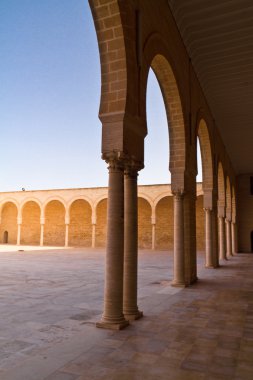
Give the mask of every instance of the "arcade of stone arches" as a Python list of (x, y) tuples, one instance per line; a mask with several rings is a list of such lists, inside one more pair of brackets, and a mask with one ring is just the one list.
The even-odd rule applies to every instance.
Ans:
[(205, 237), (206, 267), (217, 268), (219, 264), (219, 252), (222, 259), (236, 250), (236, 183), (234, 170), (195, 72), (191, 61), (166, 1), (159, 2), (159, 8), (152, 2), (134, 0), (130, 2), (118, 1), (89, 0), (97, 35), (100, 56), (102, 81), (99, 117), (102, 124), (102, 157), (109, 165), (106, 261), (105, 276), (104, 309), (102, 320), (96, 325), (103, 328), (120, 329), (128, 325), (129, 320), (141, 318), (142, 314), (138, 309), (137, 284), (137, 245), (138, 240), (137, 183), (138, 172), (144, 167), (144, 140), (148, 132), (146, 113), (146, 98), (148, 74), (150, 69), (154, 71), (162, 91), (168, 121), (169, 143), (169, 168), (171, 175), (171, 190), (173, 195), (174, 233), (173, 253), (174, 261), (173, 286), (187, 286), (197, 281), (196, 238), (196, 186), (197, 164), (197, 136), (199, 139), (202, 158), (203, 176), (203, 205), (205, 212)]
[[(107, 188), (91, 188), (87, 189), (71, 189), (61, 190), (61, 197), (58, 190), (4, 193), (0, 194), (0, 243), (5, 244), (52, 246), (79, 247), (105, 247), (106, 243)], [(138, 247), (146, 249), (173, 250), (173, 198), (170, 185), (153, 185), (151, 186), (139, 186), (138, 193)], [(205, 246), (204, 216), (203, 205), (203, 194), (202, 185), (198, 183), (197, 189), (196, 211), (197, 249), (204, 252)]]

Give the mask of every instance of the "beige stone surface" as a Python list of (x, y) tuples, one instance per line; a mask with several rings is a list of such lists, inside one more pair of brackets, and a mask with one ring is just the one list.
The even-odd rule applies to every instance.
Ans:
[(35, 251), (23, 245), (23, 253), (16, 250), (22, 247), (8, 246), (13, 251), (6, 252), (6, 245), (0, 247), (0, 257), (2, 272), (0, 279), (1, 293), (0, 314), (0, 380), (81, 380), (94, 379), (98, 380), (139, 379), (146, 378), (150, 380), (227, 379), (251, 379), (253, 371), (252, 358), (252, 291), (253, 287), (252, 256), (245, 254), (236, 255), (226, 262), (217, 270), (204, 268), (204, 254), (198, 253), (198, 283), (186, 289), (171, 288), (172, 272), (172, 254), (165, 251), (139, 251), (139, 304), (144, 313), (144, 318), (134, 322), (125, 330), (118, 332), (96, 329), (95, 322), (99, 319), (103, 304), (104, 250), (78, 249), (55, 249), (44, 247)]

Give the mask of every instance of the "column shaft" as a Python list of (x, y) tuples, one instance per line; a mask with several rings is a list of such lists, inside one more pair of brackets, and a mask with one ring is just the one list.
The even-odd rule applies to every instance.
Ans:
[(231, 232), (232, 248), (232, 254), (238, 253), (237, 252), (237, 238), (236, 223), (232, 222), (231, 227)]
[(213, 248), (212, 229), (212, 210), (207, 208), (206, 210), (205, 208), (205, 237), (206, 257), (206, 262), (205, 264), (206, 268), (214, 268), (213, 255)]
[(18, 223), (17, 228), (17, 245), (20, 245), (21, 235), (21, 225), (22, 224)]
[(156, 232), (155, 228), (156, 230), (156, 225), (154, 224), (152, 224), (152, 250), (155, 250), (155, 240), (156, 236), (155, 238)]
[(171, 286), (185, 287), (185, 278), (184, 247), (184, 216), (183, 199), (183, 195), (179, 192), (174, 194), (174, 252), (174, 278)]
[(219, 258), (222, 260), (226, 260), (226, 248), (225, 231), (225, 220), (223, 216), (219, 216)]
[(126, 319), (131, 320), (142, 318), (143, 313), (138, 310), (137, 299), (137, 289), (138, 255), (138, 215), (137, 192), (137, 171), (133, 170), (126, 170), (124, 178), (124, 281), (123, 304), (123, 311)]
[(69, 235), (69, 224), (65, 224), (65, 247), (68, 247)]
[(123, 313), (123, 273), (124, 251), (124, 177), (123, 168), (120, 162), (111, 160), (109, 163), (109, 174), (108, 197), (107, 228), (106, 256), (105, 277), (104, 306), (104, 311), (101, 321), (96, 324), (97, 327), (112, 329), (122, 329), (130, 323), (125, 320)]
[(226, 219), (226, 254), (227, 258), (230, 256), (232, 256), (232, 250), (231, 233), (231, 221)]
[(44, 224), (41, 224), (40, 237), (40, 246), (43, 246), (44, 242)]
[(92, 224), (92, 248), (95, 248), (96, 242), (96, 224)]

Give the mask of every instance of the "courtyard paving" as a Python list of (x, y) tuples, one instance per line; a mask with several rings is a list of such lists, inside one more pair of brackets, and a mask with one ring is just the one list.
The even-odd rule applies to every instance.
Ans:
[(153, 379), (190, 380), (231, 379), (242, 380), (253, 379), (253, 254), (238, 254), (226, 262), (222, 262), (219, 269), (205, 269), (203, 253), (198, 253), (198, 283), (185, 289), (174, 288), (169, 285), (172, 279), (172, 253), (164, 251), (139, 251), (139, 308), (144, 311), (144, 318), (133, 323), (123, 331), (109, 331), (95, 328), (95, 322), (99, 320), (103, 306), (104, 250), (94, 249), (36, 249), (32, 247), (0, 246), (0, 263), (1, 267), (0, 288), (0, 380), (90, 380), (103, 379), (122, 380)]

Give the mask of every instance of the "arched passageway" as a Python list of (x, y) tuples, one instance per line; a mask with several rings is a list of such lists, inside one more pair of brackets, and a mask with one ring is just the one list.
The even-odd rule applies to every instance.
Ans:
[(173, 250), (173, 236), (174, 230), (173, 228), (174, 224), (173, 205), (173, 197), (166, 196), (159, 201), (156, 206), (156, 238), (155, 245), (156, 249), (164, 249)]
[(96, 236), (95, 243), (96, 247), (103, 247), (105, 246), (107, 230), (107, 199), (103, 199), (97, 204), (96, 211)]
[(52, 200), (46, 205), (45, 212), (44, 240), (44, 245), (60, 246), (64, 246), (65, 242), (65, 207), (60, 201), (56, 200)]
[[(18, 216), (17, 206), (12, 202), (7, 202), (3, 205), (1, 214), (0, 235), (0, 239), (1, 243), (17, 244), (17, 233), (18, 229), (17, 224), (17, 214)], [(6, 241), (7, 238), (7, 243)]]
[(69, 246), (81, 246), (90, 247), (91, 245), (92, 232), (91, 217), (92, 212), (91, 207), (88, 202), (82, 199), (78, 199), (73, 202), (70, 207), (70, 213), (69, 236)]
[(41, 213), (39, 205), (35, 202), (33, 201), (29, 201), (23, 206), (22, 213), (21, 238), (21, 244), (34, 245), (39, 245), (40, 241), (40, 215)]
[[(217, 200), (214, 196), (213, 161), (212, 149), (211, 144), (208, 127), (204, 119), (200, 119), (197, 132), (199, 143), (201, 156), (202, 176), (203, 199), (204, 219), (203, 223), (205, 227), (204, 243), (205, 257), (205, 266), (208, 268), (213, 268), (218, 266), (217, 225)], [(196, 220), (198, 224), (198, 217)]]
[(151, 215), (151, 207), (149, 203), (146, 199), (139, 197), (138, 198), (138, 244), (139, 248), (142, 248), (151, 249), (152, 245), (152, 234)]

